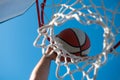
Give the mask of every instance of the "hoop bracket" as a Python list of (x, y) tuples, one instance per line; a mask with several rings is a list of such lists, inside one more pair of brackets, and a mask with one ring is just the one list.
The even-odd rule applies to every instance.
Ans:
[(46, 0), (43, 0), (42, 4), (41, 2), (41, 11), (39, 5), (39, 0), (36, 0), (36, 6), (38, 19), (38, 23), (39, 27), (42, 27), (44, 24), (44, 8), (46, 4)]

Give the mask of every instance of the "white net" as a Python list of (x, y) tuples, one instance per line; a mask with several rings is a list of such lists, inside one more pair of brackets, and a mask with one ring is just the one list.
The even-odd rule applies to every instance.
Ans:
[[(57, 53), (56, 62), (57, 66), (56, 71), (56, 75), (58, 78), (59, 79), (65, 79), (63, 78), (69, 75), (72, 80), (75, 80), (74, 75), (74, 73), (78, 72), (82, 73), (81, 80), (95, 80), (97, 75), (98, 70), (102, 65), (106, 63), (107, 57), (109, 53), (113, 53), (115, 54), (119, 53), (118, 51), (114, 49), (114, 44), (116, 44), (116, 37), (119, 36), (120, 32), (120, 24), (118, 24), (114, 21), (116, 21), (116, 18), (120, 18), (120, 5), (119, 1), (115, 3), (119, 3), (118, 4), (114, 4), (115, 1), (113, 0), (113, 6), (115, 6), (111, 8), (110, 6), (105, 5), (105, 3), (108, 3), (108, 0), (67, 0), (59, 0), (59, 2), (53, 2), (52, 6), (54, 9), (52, 12), (54, 13), (50, 20), (48, 19), (49, 22), (40, 28), (38, 30), (38, 36), (35, 41), (34, 44), (36, 47), (41, 47), (42, 49), (42, 53), (47, 56), (51, 55), (54, 51), (55, 52)], [(64, 49), (62, 47), (60, 43), (56, 40), (54, 32), (54, 28), (55, 26), (59, 26), (72, 19), (73, 19), (74, 19), (80, 23), (80, 24), (89, 26), (90, 25), (94, 24), (99, 25), (103, 30), (104, 31), (102, 35), (103, 35), (103, 44), (99, 44), (102, 45), (103, 45), (103, 47), (102, 51), (98, 54), (93, 56), (81, 57), (75, 56), (71, 54)], [(63, 75), (59, 74), (59, 73), (61, 69), (60, 68), (64, 66), (65, 69), (66, 67), (66, 73), (65, 71)], [(47, 51), (49, 47), (51, 47), (54, 49), (49, 53), (51, 54), (46, 54), (46, 49)], [(62, 56), (63, 58), (64, 56), (65, 62), (61, 62), (60, 60)], [(73, 70), (71, 70), (71, 66), (73, 66), (76, 68)], [(67, 61), (67, 58), (70, 58), (70, 62)], [(50, 6), (46, 4), (46, 8)], [(49, 41), (48, 43), (48, 38), (50, 38)], [(120, 44), (119, 42), (118, 46)], [(41, 39), (41, 44), (40, 42)]]

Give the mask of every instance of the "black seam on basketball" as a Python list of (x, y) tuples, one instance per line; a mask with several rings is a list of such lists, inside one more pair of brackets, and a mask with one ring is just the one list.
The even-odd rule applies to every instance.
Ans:
[(81, 46), (75, 46), (71, 44), (70, 44), (63, 39), (59, 36), (55, 36), (57, 37), (64, 41), (65, 42), (69, 45), (76, 48), (79, 48)]
[(88, 48), (87, 48), (83, 50), (80, 51), (84, 51), (90, 48), (89, 46)]
[(82, 53), (81, 49), (81, 45), (79, 41), (78, 37), (75, 32), (71, 29), (75, 35), (77, 40), (79, 44), (80, 56), (82, 56), (81, 51)]
[[(58, 35), (55, 36), (58, 37), (69, 45), (76, 48), (82, 47), (80, 46), (75, 46), (69, 43), (60, 36)], [(78, 42), (79, 42), (79, 41), (74, 31), (70, 28), (69, 28), (75, 35), (76, 38)], [(78, 44), (80, 45), (80, 43)]]
[[(85, 32), (85, 43), (80, 47), (82, 47), (86, 44), (88, 36), (87, 36)], [(88, 49), (89, 47), (90, 49), (90, 44), (88, 47), (82, 50), (83, 51)]]
[(80, 46), (81, 48), (79, 40), (75, 32), (71, 29), (73, 33), (74, 33), (77, 40), (79, 44), (79, 48)]

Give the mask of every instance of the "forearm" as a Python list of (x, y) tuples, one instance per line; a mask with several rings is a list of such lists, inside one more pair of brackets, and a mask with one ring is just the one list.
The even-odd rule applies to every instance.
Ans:
[(49, 72), (50, 65), (51, 61), (50, 59), (44, 56), (43, 56), (38, 63), (34, 69), (31, 75), (30, 80), (47, 80)]

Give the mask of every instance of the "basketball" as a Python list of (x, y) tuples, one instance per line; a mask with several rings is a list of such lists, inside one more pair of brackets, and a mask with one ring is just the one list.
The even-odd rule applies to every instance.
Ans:
[(56, 36), (56, 41), (61, 44), (64, 49), (71, 54), (75, 54), (73, 55), (84, 57), (82, 56), (87, 56), (88, 52), (89, 54), (90, 46), (90, 42), (89, 38), (86, 33), (80, 30), (81, 29), (73, 28), (69, 28), (67, 29), (66, 29), (61, 32), (57, 35)]

